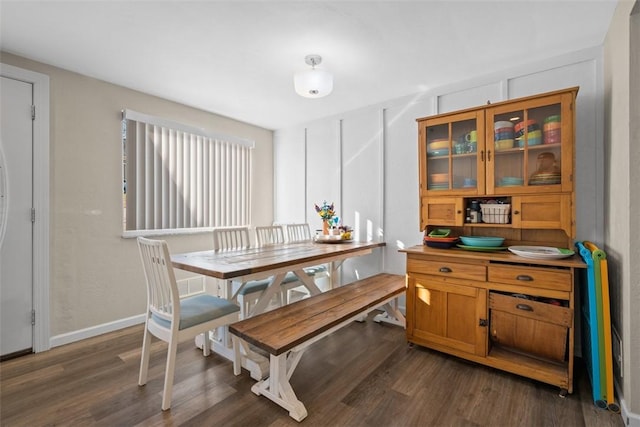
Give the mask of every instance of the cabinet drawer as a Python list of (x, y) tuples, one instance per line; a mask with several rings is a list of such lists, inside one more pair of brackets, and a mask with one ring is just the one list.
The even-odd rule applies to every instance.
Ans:
[(490, 265), (488, 269), (488, 277), (489, 281), (530, 287), (534, 288), (558, 290), (559, 291), (571, 291), (572, 285), (572, 276), (569, 271), (555, 270), (542, 268), (502, 265)]
[(528, 353), (537, 356), (558, 361), (564, 361), (566, 357), (568, 331), (572, 324), (573, 317), (571, 309), (544, 303), (491, 292), (489, 298), (490, 322), (490, 336), (493, 343)]
[(417, 273), (462, 279), (469, 279), (482, 282), (486, 281), (486, 269), (484, 265), (477, 265), (445, 261), (419, 260), (407, 259), (407, 271)]

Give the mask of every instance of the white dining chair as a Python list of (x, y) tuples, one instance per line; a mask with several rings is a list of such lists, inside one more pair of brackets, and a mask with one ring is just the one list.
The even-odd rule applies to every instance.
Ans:
[[(285, 242), (283, 227), (279, 225), (273, 225), (271, 226), (257, 226), (255, 230), (257, 246), (262, 247), (273, 245), (284, 244)], [(296, 292), (304, 293), (304, 297), (309, 296), (309, 293), (304, 285), (293, 272), (288, 272), (281, 283), (281, 287), (279, 299), (279, 305), (287, 305), (291, 300), (291, 296), (290, 292), (296, 289)]]
[[(247, 249), (251, 247), (248, 227), (227, 227), (225, 228), (217, 228), (213, 230), (214, 251), (219, 252), (226, 252)], [(255, 305), (269, 285), (270, 281), (267, 279), (263, 280), (253, 280), (249, 281), (244, 284), (232, 281), (232, 287), (237, 286), (241, 288), (238, 292), (237, 299), (241, 312), (240, 314), (241, 318), (246, 318), (252, 306)], [(231, 294), (226, 297), (231, 298)]]
[[(313, 241), (309, 224), (307, 223), (293, 223), (291, 224), (286, 224), (287, 243), (296, 243)], [(315, 279), (323, 277), (329, 277), (329, 272), (326, 265), (319, 265), (306, 268), (304, 270), (309, 276), (313, 276)]]
[[(210, 352), (209, 331), (222, 327), (239, 320), (239, 307), (225, 299), (202, 293), (180, 299), (179, 293), (167, 243), (162, 240), (154, 240), (138, 237), (138, 244), (143, 266), (147, 290), (147, 308), (145, 316), (145, 324), (138, 384), (143, 387), (147, 381), (152, 335), (168, 344), (162, 403), (162, 410), (170, 409), (178, 343), (187, 339), (192, 339), (201, 334), (204, 335), (203, 355), (208, 356)], [(234, 371), (238, 368), (234, 359)]]

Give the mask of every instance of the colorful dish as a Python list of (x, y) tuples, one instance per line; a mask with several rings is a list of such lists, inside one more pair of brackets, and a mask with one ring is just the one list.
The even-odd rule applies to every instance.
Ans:
[(461, 239), (463, 245), (477, 247), (497, 247), (501, 246), (504, 241), (504, 238), (500, 237), (473, 236), (472, 236), (460, 236), (460, 241)]
[(354, 240), (352, 239), (344, 239), (339, 235), (317, 235), (314, 240), (318, 243), (344, 243), (351, 242)]
[(471, 246), (459, 244), (456, 246), (458, 247), (465, 250), (474, 251), (479, 251), (483, 252), (492, 251), (501, 251), (507, 249), (507, 247), (497, 246), (492, 247), (472, 246)]

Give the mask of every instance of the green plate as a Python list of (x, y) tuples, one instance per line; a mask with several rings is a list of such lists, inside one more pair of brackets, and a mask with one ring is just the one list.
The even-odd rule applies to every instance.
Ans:
[(472, 246), (471, 246), (459, 244), (456, 246), (458, 247), (465, 250), (474, 251), (500, 251), (505, 250), (508, 248), (506, 247), (492, 247)]

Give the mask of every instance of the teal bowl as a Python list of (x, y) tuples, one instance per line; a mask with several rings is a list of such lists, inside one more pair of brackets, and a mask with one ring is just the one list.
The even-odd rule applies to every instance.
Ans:
[(468, 246), (483, 247), (499, 247), (504, 243), (504, 238), (500, 237), (471, 236), (460, 236), (460, 239), (464, 245)]

